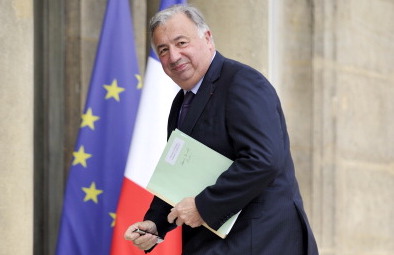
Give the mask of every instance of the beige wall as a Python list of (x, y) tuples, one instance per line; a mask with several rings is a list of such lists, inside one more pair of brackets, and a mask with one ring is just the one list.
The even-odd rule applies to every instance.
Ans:
[(33, 97), (34, 93), (33, 74), (33, 10), (32, 1), (24, 0), (12, 1), (0, 0), (0, 105), (0, 229), (0, 255), (14, 254), (27, 255), (32, 254), (33, 248)]
[(292, 153), (296, 169), (296, 173), (303, 198), (305, 207), (311, 221), (314, 223), (312, 212), (313, 199), (312, 164), (312, 154), (313, 150), (312, 146), (313, 138), (312, 134), (313, 122), (313, 75), (312, 60), (313, 56), (312, 7), (307, 1), (279, 1), (271, 0), (269, 5), (270, 11), (270, 42), (269, 69), (270, 79), (277, 91), (281, 99), (286, 118), (291, 141)]
[(238, 60), (251, 66), (261, 71), (265, 74), (268, 74), (268, 0), (251, 0), (247, 1), (229, 0), (225, 1), (189, 0), (188, 2), (202, 11), (212, 31), (216, 47), (224, 56)]
[[(217, 48), (223, 54), (252, 66), (269, 76), (280, 95), (287, 120), (298, 179), (305, 204), (322, 255), (394, 255), (394, 118), (394, 64), (394, 2), (385, 0), (335, 0), (331, 1), (253, 0), (246, 1), (226, 0), (188, 0), (202, 10), (213, 32)], [(0, 254), (32, 254), (33, 183), (33, 22), (31, 1), (19, 0), (8, 1), (0, 0), (0, 105), (0, 228)], [(87, 0), (81, 2), (81, 48), (80, 55), (82, 92), (81, 97), (85, 97), (90, 77), (106, 0)], [(140, 65), (142, 73), (146, 56), (146, 16), (159, 1), (132, 1), (133, 14)]]
[(321, 114), (315, 121), (319, 135), (314, 140), (321, 145), (316, 152), (315, 168), (321, 170), (317, 177), (323, 178), (326, 171), (333, 171), (327, 179), (320, 180), (325, 186), (332, 185), (331, 192), (321, 204), (319, 211), (322, 219), (321, 239), (330, 241), (322, 244), (322, 248), (328, 252), (334, 247), (338, 254), (394, 254), (394, 143), (394, 124), (393, 120), (394, 100), (394, 67), (393, 63), (394, 55), (394, 2), (381, 0), (377, 1), (359, 0), (337, 1), (330, 8), (324, 0), (316, 3), (316, 13), (321, 15), (323, 22), (317, 24), (315, 37), (315, 54), (314, 58), (315, 76), (315, 94), (321, 101), (315, 100), (314, 106)]
[(274, 2), (276, 15), (274, 29), (275, 48), (272, 73), (286, 113), (298, 177), (306, 206), (322, 255), (350, 255), (377, 254), (388, 255), (394, 253), (394, 200), (394, 127), (392, 115), (394, 108), (394, 67), (393, 63), (394, 55), (394, 1), (376, 1), (362, 0), (332, 1), (316, 0), (312, 2), (284, 0)]

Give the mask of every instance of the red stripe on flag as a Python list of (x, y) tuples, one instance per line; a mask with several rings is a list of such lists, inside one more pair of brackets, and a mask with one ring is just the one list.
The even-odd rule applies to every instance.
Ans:
[[(142, 220), (154, 196), (127, 178), (124, 178), (116, 217), (116, 224), (114, 230), (111, 251), (111, 255), (143, 255), (145, 253), (134, 246), (130, 241), (126, 241), (123, 236), (128, 227), (134, 223)], [(181, 228), (177, 228), (166, 235), (165, 241), (160, 244), (149, 254), (152, 255), (177, 255), (181, 254)]]

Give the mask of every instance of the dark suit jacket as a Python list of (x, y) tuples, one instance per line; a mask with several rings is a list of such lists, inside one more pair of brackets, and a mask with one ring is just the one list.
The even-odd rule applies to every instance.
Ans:
[[(221, 239), (204, 227), (192, 228), (183, 226), (183, 254), (214, 255), (218, 254), (233, 255), (292, 255), (303, 254), (314, 255), (318, 254), (316, 243), (303, 208), (303, 204), (295, 176), (286, 126), (280, 102), (274, 89), (264, 76), (252, 68), (235, 61), (225, 58), (217, 52), (215, 57), (203, 80), (180, 130), (234, 161), (230, 168), (221, 175), (215, 184), (204, 189), (195, 199), (198, 210), (205, 222), (214, 229), (218, 229), (228, 218), (242, 209), (240, 216), (226, 239)], [(154, 220), (158, 227), (159, 234), (163, 236), (175, 226), (167, 223), (167, 215), (172, 207), (155, 197), (144, 219)], [(182, 89), (174, 99), (168, 121), (168, 136), (176, 128), (178, 115), (183, 99)]]

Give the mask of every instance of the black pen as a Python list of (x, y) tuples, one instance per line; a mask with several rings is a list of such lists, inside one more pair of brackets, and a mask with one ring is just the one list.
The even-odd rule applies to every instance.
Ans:
[(164, 241), (161, 237), (155, 234), (142, 230), (137, 228), (137, 230), (136, 228), (133, 232), (140, 234), (141, 236), (147, 234), (151, 234), (157, 237), (157, 243), (160, 243)]

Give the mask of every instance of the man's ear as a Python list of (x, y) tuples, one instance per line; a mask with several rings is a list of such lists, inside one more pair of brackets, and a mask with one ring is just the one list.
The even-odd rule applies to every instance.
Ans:
[(204, 37), (207, 41), (208, 42), (212, 42), (212, 35), (210, 30), (208, 30), (204, 32)]
[(210, 30), (208, 30), (204, 32), (204, 37), (208, 45), (209, 44), (213, 46), (214, 46), (214, 43), (212, 34)]

